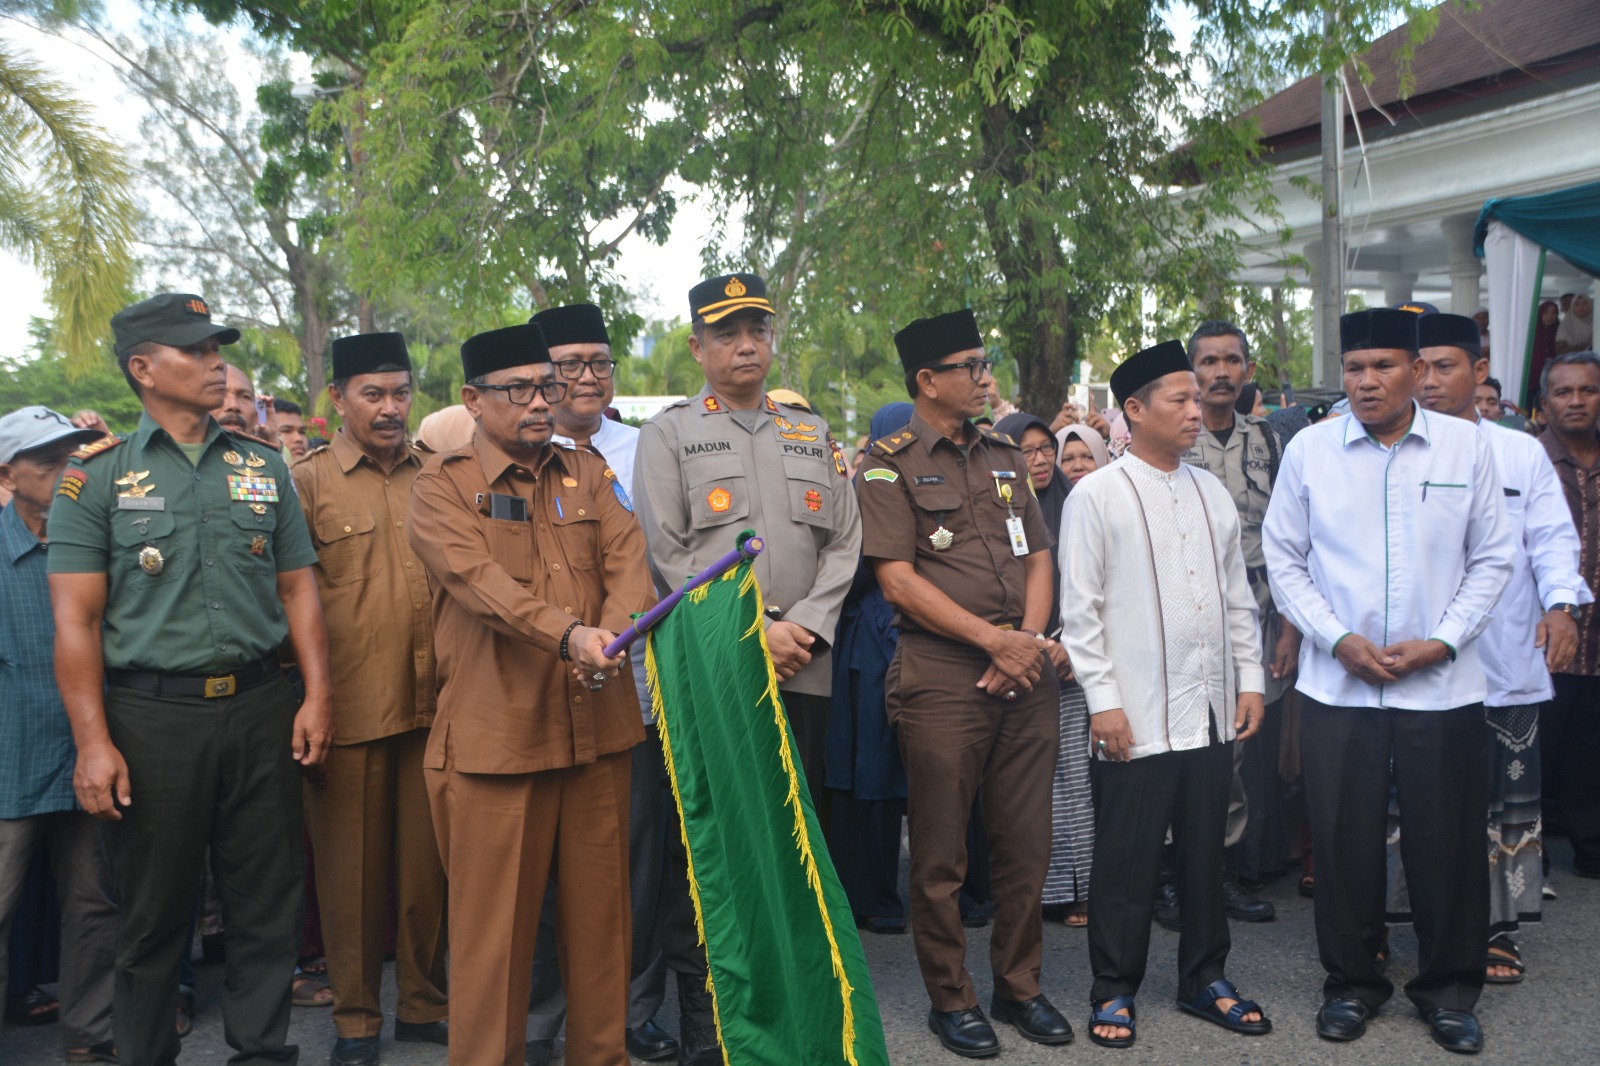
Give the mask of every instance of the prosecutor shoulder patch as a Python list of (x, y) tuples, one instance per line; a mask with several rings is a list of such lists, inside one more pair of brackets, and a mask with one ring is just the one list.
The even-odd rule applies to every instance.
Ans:
[(872, 454), (882, 456), (892, 455), (902, 450), (917, 439), (916, 434), (908, 427), (875, 441), (871, 445)]
[(988, 440), (1006, 447), (1016, 448), (1020, 445), (1008, 434), (998, 432), (985, 426), (977, 426), (980, 436)]
[(91, 442), (71, 454), (71, 459), (84, 460), (103, 453), (122, 443), (123, 438), (109, 434), (99, 439)]

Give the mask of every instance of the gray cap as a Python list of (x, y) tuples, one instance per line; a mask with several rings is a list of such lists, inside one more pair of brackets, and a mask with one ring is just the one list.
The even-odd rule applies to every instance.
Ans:
[(66, 416), (40, 405), (32, 405), (0, 417), (0, 464), (10, 464), (19, 454), (65, 440), (73, 440), (84, 444), (105, 436), (102, 431), (75, 427)]

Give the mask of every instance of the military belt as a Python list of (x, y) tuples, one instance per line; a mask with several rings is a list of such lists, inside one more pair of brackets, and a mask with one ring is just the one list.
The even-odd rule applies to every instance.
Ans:
[(111, 685), (148, 692), (156, 695), (199, 696), (207, 698), (227, 697), (261, 684), (280, 674), (282, 669), (278, 656), (273, 654), (259, 661), (235, 667), (226, 673), (213, 675), (181, 675), (129, 670), (106, 669), (106, 678)]

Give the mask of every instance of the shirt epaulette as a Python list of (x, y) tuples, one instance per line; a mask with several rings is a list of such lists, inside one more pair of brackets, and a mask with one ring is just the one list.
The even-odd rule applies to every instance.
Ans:
[(72, 459), (85, 460), (105, 452), (123, 442), (123, 438), (110, 434), (89, 443), (71, 454)]
[(983, 426), (977, 426), (980, 436), (1007, 447), (1015, 448), (1019, 445), (1011, 436)]
[(277, 454), (279, 450), (278, 446), (262, 438), (240, 431), (224, 429), (223, 432), (226, 436), (249, 445), (254, 444), (270, 449)]
[(291, 468), (310, 461), (313, 457), (331, 449), (331, 444), (322, 444), (312, 448), (304, 455), (297, 459), (293, 459), (289, 460), (288, 464)]
[(876, 455), (885, 456), (891, 455), (903, 449), (917, 439), (915, 433), (908, 428), (874, 441), (871, 446), (871, 452)]

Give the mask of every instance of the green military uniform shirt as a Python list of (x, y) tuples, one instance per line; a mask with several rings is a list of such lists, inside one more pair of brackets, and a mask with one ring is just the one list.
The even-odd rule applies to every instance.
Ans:
[(267, 657), (283, 645), (289, 628), (276, 586), (278, 573), (315, 565), (317, 559), (283, 459), (260, 441), (226, 432), (212, 420), (196, 464), (147, 413), (129, 438), (97, 442), (75, 454), (59, 486), (50, 514), (49, 573), (105, 573), (108, 582), (103, 641), (105, 667), (188, 675), (214, 674)]

